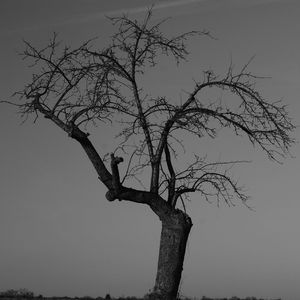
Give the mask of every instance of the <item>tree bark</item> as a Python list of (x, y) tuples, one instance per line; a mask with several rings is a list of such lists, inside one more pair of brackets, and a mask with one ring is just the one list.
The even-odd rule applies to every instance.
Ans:
[(177, 209), (161, 220), (162, 222), (162, 227), (160, 245), (158, 264), (155, 286), (153, 292), (150, 296), (150, 299), (156, 299), (172, 300), (176, 299), (178, 292), (182, 272), (185, 253), (188, 238), (192, 224), (191, 217)]

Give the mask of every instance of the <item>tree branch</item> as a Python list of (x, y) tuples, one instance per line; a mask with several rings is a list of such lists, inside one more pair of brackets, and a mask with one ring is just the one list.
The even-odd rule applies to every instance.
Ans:
[[(110, 191), (112, 191), (118, 196), (121, 191), (122, 186), (120, 181), (120, 177), (118, 168), (118, 164), (124, 161), (122, 157), (115, 157), (113, 153), (111, 153), (111, 161), (112, 179), (112, 183), (113, 189)], [(121, 200), (120, 198), (119, 200)]]
[(168, 147), (168, 143), (166, 143), (165, 146), (165, 153), (167, 166), (169, 171), (170, 177), (168, 181), (168, 203), (172, 206), (170, 207), (175, 207), (176, 204), (175, 193), (176, 176), (172, 163), (171, 159), (171, 155)]

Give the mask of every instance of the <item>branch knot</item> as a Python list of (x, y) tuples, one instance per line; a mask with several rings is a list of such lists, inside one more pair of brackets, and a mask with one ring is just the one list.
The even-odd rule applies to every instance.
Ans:
[(113, 201), (118, 198), (120, 202), (121, 200), (119, 197), (120, 194), (122, 189), (122, 185), (120, 181), (118, 166), (119, 163), (123, 162), (123, 159), (124, 158), (115, 156), (114, 153), (111, 153), (111, 160), (112, 180), (112, 189), (111, 189), (106, 193), (106, 197), (108, 201)]

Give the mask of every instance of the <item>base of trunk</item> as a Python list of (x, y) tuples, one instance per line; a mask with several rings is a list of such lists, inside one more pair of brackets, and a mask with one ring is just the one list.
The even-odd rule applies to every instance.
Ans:
[(176, 300), (182, 272), (187, 241), (192, 225), (190, 217), (180, 210), (174, 210), (171, 214), (162, 219), (162, 227), (160, 245), (157, 274), (155, 285), (153, 292), (149, 297), (149, 299), (157, 300), (161, 299), (166, 300)]

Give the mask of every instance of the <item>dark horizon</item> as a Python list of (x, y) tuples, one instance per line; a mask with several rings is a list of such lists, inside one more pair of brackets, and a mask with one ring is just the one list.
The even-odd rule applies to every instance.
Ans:
[[(143, 300), (147, 299), (147, 296), (140, 298), (134, 296), (130, 296), (114, 297), (107, 293), (103, 296), (93, 297), (87, 295), (82, 297), (72, 297), (64, 296), (66, 297), (59, 296), (45, 297), (42, 295), (37, 295), (32, 291), (27, 290), (26, 288), (21, 288), (23, 289), (9, 290), (0, 292), (0, 299), (42, 299), (46, 300), (55, 299), (55, 300), (62, 299), (69, 299), (92, 300), (130, 300)], [(220, 298), (211, 298), (206, 296), (189, 298), (188, 297), (180, 296), (179, 300), (284, 300), (280, 298), (268, 299), (256, 298), (255, 296), (251, 296), (243, 298), (238, 297), (234, 296), (227, 298), (224, 297)]]

